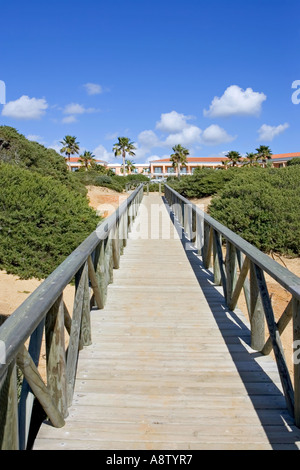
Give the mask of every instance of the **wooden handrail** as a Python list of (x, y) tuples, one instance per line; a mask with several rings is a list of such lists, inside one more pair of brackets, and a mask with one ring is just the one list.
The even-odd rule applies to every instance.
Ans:
[[(62, 426), (72, 400), (79, 349), (91, 343), (90, 324), (90, 315), (91, 305), (96, 305), (100, 310), (105, 304), (108, 284), (113, 281), (113, 269), (119, 268), (119, 259), (125, 245), (132, 221), (135, 217), (143, 195), (143, 184), (140, 185), (115, 212), (101, 223), (66, 259), (6, 320), (0, 328), (0, 344), (5, 346), (5, 364), (0, 363), (0, 449), (26, 449), (32, 423), (35, 419), (33, 403), (36, 399), (53, 426)], [(63, 299), (63, 290), (75, 278), (75, 297), (72, 315), (68, 312)], [(44, 383), (38, 371), (38, 366), (43, 335), (45, 336), (46, 354), (47, 384)], [(18, 386), (17, 372), (23, 374), (22, 389), (18, 398), (17, 393)], [(65, 346), (65, 328), (69, 335), (67, 351)], [(29, 340), (28, 350), (24, 345)], [(91, 299), (90, 290), (93, 294)]]
[[(234, 310), (242, 290), (244, 293), (250, 321), (251, 335), (251, 347), (263, 354), (268, 354), (273, 350), (279, 373), (288, 409), (295, 421), (296, 426), (300, 427), (300, 361), (294, 361), (294, 377), (292, 382), (285, 358), (280, 336), (291, 319), (293, 323), (293, 346), (300, 343), (300, 278), (225, 226), (220, 223), (187, 199), (182, 196), (167, 184), (165, 184), (165, 198), (178, 221), (182, 226), (187, 238), (191, 240), (201, 256), (205, 269), (212, 268), (215, 284), (223, 286), (223, 294), (228, 307)], [(265, 279), (265, 273), (272, 277), (276, 282), (291, 294), (291, 301), (278, 321), (276, 323), (270, 296)], [(265, 341), (265, 321), (268, 327), (269, 337)]]

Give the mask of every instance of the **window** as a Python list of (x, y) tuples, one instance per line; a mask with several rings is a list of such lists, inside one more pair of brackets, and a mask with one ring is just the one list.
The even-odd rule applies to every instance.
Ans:
[(157, 174), (161, 174), (162, 172), (162, 167), (154, 167), (154, 173)]

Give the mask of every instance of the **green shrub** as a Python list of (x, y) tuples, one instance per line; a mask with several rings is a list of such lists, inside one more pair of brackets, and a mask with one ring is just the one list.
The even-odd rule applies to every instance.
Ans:
[(300, 165), (300, 157), (297, 157), (293, 158), (287, 162), (287, 166)]
[(24, 278), (45, 278), (96, 228), (101, 219), (97, 216), (95, 211), (89, 207), (87, 198), (52, 177), (46, 177), (15, 165), (0, 163), (0, 268)]
[(197, 170), (196, 174), (183, 176), (180, 179), (172, 177), (168, 177), (167, 184), (169, 185), (183, 196), (187, 198), (203, 198), (218, 193), (225, 185), (229, 181), (234, 177), (237, 171), (242, 171), (245, 169), (239, 168), (231, 168), (227, 170), (205, 169), (206, 168)]
[(246, 171), (236, 172), (235, 178), (228, 182), (222, 191), (212, 199), (209, 211), (212, 216), (264, 252), (276, 252), (289, 255), (300, 255), (300, 219), (299, 215), (300, 199), (300, 167), (297, 165), (279, 169), (270, 169), (250, 168)]
[(0, 162), (7, 163), (36, 172), (44, 176), (50, 176), (60, 181), (72, 189), (74, 189), (82, 194), (86, 194), (86, 188), (75, 178), (73, 173), (69, 172), (64, 157), (53, 149), (47, 148), (36, 142), (30, 141), (23, 135), (17, 132), (17, 130), (8, 126), (0, 126)]

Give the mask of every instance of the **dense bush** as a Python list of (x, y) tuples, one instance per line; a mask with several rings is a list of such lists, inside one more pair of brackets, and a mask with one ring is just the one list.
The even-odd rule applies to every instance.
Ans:
[(64, 157), (56, 152), (54, 149), (47, 148), (36, 142), (30, 141), (23, 135), (17, 132), (17, 130), (8, 126), (0, 126), (0, 162), (7, 163), (36, 172), (44, 176), (50, 176), (56, 179), (79, 192), (86, 194), (85, 188), (68, 170)]
[(45, 177), (36, 172), (10, 164), (0, 163), (0, 268), (24, 278), (36, 277), (43, 278), (51, 273), (96, 227), (100, 220), (93, 209), (89, 207), (87, 198), (52, 177)]
[(124, 176), (118, 175), (113, 174), (110, 170), (107, 170), (106, 174), (99, 174), (98, 170), (92, 169), (87, 170), (89, 171), (79, 171), (73, 174), (78, 181), (86, 186), (89, 185), (105, 187), (109, 188), (118, 192), (122, 192), (126, 188), (126, 184), (131, 183), (136, 183), (146, 182), (150, 179), (144, 175), (140, 174), (133, 174)]
[(246, 171), (237, 171), (235, 176), (212, 200), (209, 210), (212, 216), (263, 251), (268, 252), (272, 251), (284, 254), (295, 255), (300, 255), (300, 219), (299, 215), (300, 199), (300, 167), (296, 165), (285, 168), (275, 169), (247, 168)]
[(169, 185), (183, 196), (187, 198), (200, 198), (213, 195), (219, 192), (225, 185), (229, 181), (234, 178), (237, 171), (244, 170), (240, 168), (231, 168), (227, 170), (206, 169), (200, 169), (193, 175), (189, 175), (183, 176), (179, 179), (175, 177), (168, 177), (167, 184)]
[(300, 157), (295, 157), (293, 158), (287, 162), (287, 166), (300, 165)]

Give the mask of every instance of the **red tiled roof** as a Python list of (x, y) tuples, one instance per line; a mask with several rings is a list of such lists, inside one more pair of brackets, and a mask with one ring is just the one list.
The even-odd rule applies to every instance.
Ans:
[[(71, 163), (75, 163), (79, 162), (80, 157), (70, 157), (70, 160)], [(94, 158), (93, 160), (96, 162), (100, 162), (106, 164), (107, 164), (107, 162), (100, 159)], [(68, 160), (69, 161), (69, 159), (66, 159), (68, 158), (66, 157), (65, 156), (66, 160)]]
[[(223, 160), (227, 160), (227, 157), (188, 157), (187, 160), (190, 163), (213, 162), (219, 162)], [(168, 158), (164, 158), (166, 159), (155, 160), (150, 162), (151, 164), (154, 163), (159, 163), (170, 162), (170, 159)]]
[[(187, 160), (188, 163), (216, 163), (227, 160), (227, 157), (223, 156), (225, 157), (188, 157)], [(276, 154), (272, 155), (272, 159), (288, 159), (296, 157), (300, 157), (300, 152), (296, 153), (290, 153)], [(150, 164), (165, 163), (170, 162), (170, 159), (166, 158), (158, 160), (155, 160), (150, 162)]]
[(295, 152), (297, 153), (290, 153), (276, 154), (272, 155), (272, 159), (284, 159), (291, 158), (300, 157), (300, 152)]

